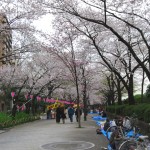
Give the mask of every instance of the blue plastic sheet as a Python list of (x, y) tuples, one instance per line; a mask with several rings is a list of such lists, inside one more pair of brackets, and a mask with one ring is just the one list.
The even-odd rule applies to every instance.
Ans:
[[(104, 124), (104, 121), (107, 119), (105, 118), (100, 117), (102, 116), (94, 116), (92, 117), (94, 121), (95, 121), (98, 126), (102, 126), (100, 125)], [(126, 135), (128, 137), (133, 137), (134, 135), (134, 131), (133, 130), (129, 131)], [(106, 135), (106, 130), (105, 132), (102, 128), (102, 132), (105, 137)], [(139, 135), (141, 135), (140, 133)], [(111, 133), (111, 132), (110, 131), (110, 133)], [(109, 134), (109, 133), (108, 132), (108, 134)]]
[(143, 135), (138, 133), (137, 132), (136, 136), (133, 130), (132, 130), (126, 133), (127, 138), (128, 137), (135, 137), (136, 138), (140, 136), (141, 135)]
[(108, 150), (112, 150), (111, 146), (108, 144), (108, 148), (107, 146)]
[(106, 117), (96, 116), (91, 117), (94, 119), (92, 120), (99, 121), (105, 121), (106, 119)]
[[(100, 126), (101, 131), (104, 136), (108, 138), (109, 141), (112, 132), (107, 132), (107, 133), (106, 135), (106, 131), (103, 130), (102, 126), (107, 118), (103, 118), (100, 116), (94, 116), (92, 117), (94, 121), (95, 121), (98, 126)], [(133, 130), (130, 130), (130, 131), (126, 133), (126, 137), (135, 137), (135, 135)], [(110, 145), (108, 143), (108, 148), (107, 146), (108, 150), (112, 150)], [(136, 134), (136, 137), (140, 136), (142, 134)]]
[(107, 135), (105, 130), (104, 132), (103, 128), (101, 131), (104, 136), (106, 137)]

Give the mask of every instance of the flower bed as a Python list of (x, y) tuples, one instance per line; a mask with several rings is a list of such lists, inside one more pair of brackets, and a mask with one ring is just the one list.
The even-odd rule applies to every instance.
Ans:
[(16, 125), (22, 124), (23, 123), (30, 122), (35, 120), (39, 120), (40, 118), (40, 116), (32, 116), (28, 114), (26, 114), (22, 112), (21, 113), (17, 113), (15, 118), (12, 118), (11, 116), (4, 113), (0, 113), (0, 129), (3, 129), (15, 126)]

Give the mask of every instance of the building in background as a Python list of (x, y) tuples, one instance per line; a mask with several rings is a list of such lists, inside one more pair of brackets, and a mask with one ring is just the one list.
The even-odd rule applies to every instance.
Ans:
[(4, 65), (9, 65), (7, 64), (14, 65), (15, 60), (14, 59), (14, 54), (12, 52), (12, 31), (9, 24), (8, 20), (5, 14), (1, 13), (0, 14), (0, 67)]
[[(12, 31), (9, 24), (8, 20), (5, 14), (1, 13), (0, 14), (0, 67), (3, 67), (7, 65), (12, 65), (16, 64), (13, 62), (15, 62), (13, 58), (14, 58), (12, 51)], [(2, 89), (0, 89), (0, 112), (2, 112), (6, 110), (6, 104), (2, 97), (4, 93)]]

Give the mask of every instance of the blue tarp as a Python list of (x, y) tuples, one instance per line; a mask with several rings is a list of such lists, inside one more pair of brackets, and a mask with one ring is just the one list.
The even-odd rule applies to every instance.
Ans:
[(136, 137), (136, 138), (142, 135), (143, 134), (138, 133), (135, 135), (133, 130), (132, 130), (128, 132), (127, 132), (126, 136), (129, 137)]
[[(100, 117), (102, 116), (94, 116), (92, 117), (95, 122), (96, 120), (96, 124), (99, 126), (100, 126), (100, 128), (103, 135), (108, 138), (109, 141), (112, 132), (107, 132), (107, 133), (106, 135), (106, 131), (103, 130), (103, 128), (101, 128), (102, 124), (103, 125), (105, 120), (107, 119), (105, 118)], [(135, 137), (134, 132), (132, 129), (131, 131), (130, 131), (126, 133), (126, 137)], [(112, 150), (109, 144), (108, 145), (107, 149), (108, 147), (108, 150)], [(136, 134), (136, 137), (140, 136), (142, 134)]]
[[(105, 133), (107, 132), (102, 129), (101, 131), (103, 135), (109, 139), (110, 139), (111, 133), (113, 132), (109, 132)], [(131, 131), (130, 131), (126, 133), (126, 137), (135, 137), (134, 132), (132, 129)], [(136, 137), (140, 136), (142, 134), (136, 134)]]
[(106, 150), (112, 150), (111, 146), (110, 147), (109, 143), (107, 148), (109, 149)]
[(96, 116), (91, 117), (94, 119), (92, 120), (99, 121), (105, 121), (106, 119), (106, 117)]
[(101, 131), (104, 136), (106, 137), (107, 135), (106, 136), (106, 131), (105, 131), (102, 129)]

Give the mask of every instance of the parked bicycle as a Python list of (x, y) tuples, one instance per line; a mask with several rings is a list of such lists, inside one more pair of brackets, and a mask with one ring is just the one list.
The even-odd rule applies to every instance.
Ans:
[(131, 138), (131, 137), (127, 139), (123, 142), (121, 143), (118, 149), (119, 150), (150, 150), (150, 142), (148, 138), (148, 136), (140, 136), (137, 138)]
[[(106, 136), (109, 141), (109, 146), (108, 144), (107, 150), (139, 150), (150, 150), (150, 142), (147, 136), (140, 135), (140, 129), (134, 124), (135, 118), (131, 118), (133, 119), (132, 128), (132, 130), (129, 130), (122, 126), (121, 121), (118, 124), (116, 121), (116, 126), (109, 127), (106, 132)], [(101, 149), (105, 149), (107, 148), (103, 148)]]

